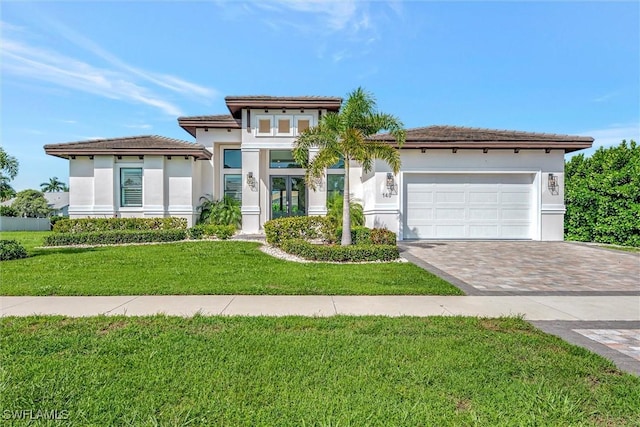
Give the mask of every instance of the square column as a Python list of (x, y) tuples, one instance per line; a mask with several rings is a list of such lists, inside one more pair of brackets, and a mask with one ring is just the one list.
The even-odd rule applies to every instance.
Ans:
[(113, 217), (116, 207), (116, 202), (119, 206), (119, 200), (114, 200), (114, 193), (119, 194), (119, 190), (114, 187), (114, 176), (115, 164), (113, 156), (108, 156), (96, 155), (93, 162), (94, 170), (94, 181), (93, 179), (94, 189), (93, 191), (94, 197), (93, 215), (100, 217)]
[(164, 173), (164, 156), (144, 156), (144, 162), (143, 185), (144, 191), (143, 208), (145, 217), (164, 217), (166, 212), (165, 202)]
[[(327, 190), (326, 173), (319, 179), (315, 190), (309, 187), (308, 190), (308, 204), (309, 202), (308, 213), (309, 216), (323, 216), (327, 214), (327, 208), (326, 204), (327, 196)], [(312, 160), (318, 153), (318, 148), (313, 148), (309, 150), (309, 160)]]
[(260, 148), (241, 148), (242, 158), (242, 205), (241, 209), (242, 217), (242, 234), (255, 234), (260, 232)]

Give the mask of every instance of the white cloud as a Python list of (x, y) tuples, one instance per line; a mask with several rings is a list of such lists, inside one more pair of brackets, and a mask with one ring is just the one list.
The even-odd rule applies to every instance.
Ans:
[(125, 127), (133, 129), (151, 129), (153, 126), (149, 124), (132, 124), (130, 125), (125, 125)]
[[(215, 90), (190, 82), (175, 76), (147, 71), (126, 63), (97, 44), (60, 23), (44, 17), (41, 21), (44, 27), (53, 27), (56, 33), (74, 44), (86, 50), (107, 63), (107, 67), (94, 65), (85, 60), (81, 60), (71, 57), (52, 49), (45, 49), (31, 45), (15, 38), (4, 36), (0, 52), (2, 60), (1, 68), (4, 72), (23, 78), (44, 81), (60, 86), (109, 98), (144, 104), (158, 109), (167, 115), (176, 116), (182, 115), (180, 108), (163, 93), (167, 91), (186, 97), (198, 99), (208, 104), (212, 98), (218, 95)], [(2, 21), (2, 30), (18, 28)]]
[(581, 154), (590, 155), (600, 147), (605, 147), (603, 148), (619, 145), (623, 139), (628, 142), (633, 139), (637, 142), (640, 142), (640, 123), (629, 123), (625, 124), (613, 124), (609, 127), (602, 129), (596, 129), (578, 133), (578, 135), (586, 136), (590, 136), (594, 138), (594, 142), (592, 148), (567, 154), (565, 157), (570, 158), (574, 155)]

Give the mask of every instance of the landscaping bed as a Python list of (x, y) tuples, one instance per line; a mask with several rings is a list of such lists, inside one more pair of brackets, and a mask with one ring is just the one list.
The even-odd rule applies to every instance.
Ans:
[(325, 318), (279, 318), (205, 317), (184, 318), (155, 316), (139, 318), (109, 317), (77, 318), (49, 317), (3, 318), (0, 351), (3, 379), (0, 405), (9, 414), (22, 410), (58, 411), (71, 425), (392, 425), (485, 426), (508, 425), (637, 425), (640, 408), (640, 378), (619, 372), (608, 360), (543, 333), (519, 319), (339, 317)]

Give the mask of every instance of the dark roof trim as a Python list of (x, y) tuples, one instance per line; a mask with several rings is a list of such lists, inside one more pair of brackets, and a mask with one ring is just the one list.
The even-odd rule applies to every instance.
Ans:
[(212, 155), (204, 146), (180, 140), (153, 135), (151, 136), (141, 136), (83, 141), (57, 144), (50, 144), (43, 146), (46, 154), (67, 159), (72, 156), (114, 155), (123, 156), (157, 155), (188, 156), (197, 159), (210, 159)]
[(262, 96), (228, 96), (224, 99), (229, 110), (234, 117), (239, 118), (242, 108), (262, 108), (267, 109), (271, 108), (302, 109), (326, 109), (330, 111), (338, 111), (342, 104), (342, 98), (338, 97), (306, 96), (290, 97)]
[(195, 137), (197, 128), (211, 128), (234, 129), (240, 129), (241, 125), (240, 120), (234, 118), (230, 115), (210, 115), (208, 116), (203, 116), (181, 117), (178, 118), (178, 124), (191, 135)]
[[(408, 129), (406, 133), (406, 141), (402, 148), (456, 148), (460, 149), (471, 148), (537, 149), (541, 148), (548, 149), (562, 149), (569, 152), (591, 147), (595, 140), (591, 137), (528, 132), (449, 126), (432, 126), (420, 128)], [(379, 134), (370, 138), (389, 143), (396, 145), (395, 140), (390, 134)]]

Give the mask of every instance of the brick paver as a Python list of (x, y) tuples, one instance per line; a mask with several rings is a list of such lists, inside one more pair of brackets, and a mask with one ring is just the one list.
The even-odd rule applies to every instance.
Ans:
[(590, 339), (600, 343), (640, 361), (640, 329), (574, 329), (572, 330)]
[(423, 261), (466, 284), (474, 294), (492, 294), (501, 293), (524, 294), (565, 292), (612, 293), (624, 293), (632, 295), (640, 295), (640, 254), (610, 250), (595, 246), (569, 242), (505, 241), (419, 241), (401, 243), (405, 253)]

